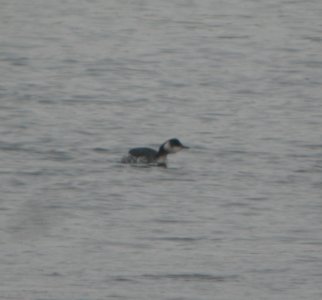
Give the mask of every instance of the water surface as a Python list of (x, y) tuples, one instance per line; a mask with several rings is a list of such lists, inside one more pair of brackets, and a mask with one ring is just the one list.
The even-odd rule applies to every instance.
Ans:
[[(32, 1), (2, 0), (0, 14), (0, 216), (0, 291), (2, 299), (73, 300), (94, 299), (169, 299), (228, 299), (322, 299), (322, 262), (322, 138), (322, 88), (322, 1), (209, 1), (84, 1)], [(169, 157), (168, 168), (140, 168), (121, 164), (120, 160), (130, 147), (141, 146), (155, 147), (174, 136), (191, 148)]]

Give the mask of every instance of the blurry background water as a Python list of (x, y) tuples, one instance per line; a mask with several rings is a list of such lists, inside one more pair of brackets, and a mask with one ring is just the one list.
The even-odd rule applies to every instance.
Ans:
[[(77, 300), (84, 299), (192, 299), (322, 299), (322, 293), (322, 54), (322, 1), (258, 0), (166, 0), (162, 1), (128, 0), (55, 0), (1, 0), (0, 7), (0, 291), (1, 299)], [(131, 146), (157, 146), (170, 137), (177, 137), (192, 149), (169, 157), (169, 168), (138, 168), (120, 164), (120, 159)]]

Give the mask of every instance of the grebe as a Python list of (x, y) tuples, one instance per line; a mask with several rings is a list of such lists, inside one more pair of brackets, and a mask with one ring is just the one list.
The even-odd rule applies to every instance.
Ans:
[(150, 148), (145, 147), (133, 148), (129, 150), (128, 156), (123, 157), (122, 162), (125, 163), (136, 163), (155, 164), (163, 166), (166, 166), (166, 159), (168, 154), (176, 153), (184, 149), (188, 149), (189, 147), (183, 145), (177, 138), (173, 138), (166, 141), (160, 146), (158, 151)]

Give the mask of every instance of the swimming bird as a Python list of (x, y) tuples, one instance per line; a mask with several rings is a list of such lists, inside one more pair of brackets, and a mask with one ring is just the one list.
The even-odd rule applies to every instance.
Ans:
[(183, 149), (187, 149), (190, 147), (184, 146), (177, 138), (173, 138), (168, 140), (161, 144), (158, 151), (150, 148), (144, 147), (133, 148), (129, 150), (128, 156), (123, 157), (122, 162), (125, 163), (136, 163), (155, 164), (161, 166), (166, 166), (167, 156), (169, 154), (177, 153)]

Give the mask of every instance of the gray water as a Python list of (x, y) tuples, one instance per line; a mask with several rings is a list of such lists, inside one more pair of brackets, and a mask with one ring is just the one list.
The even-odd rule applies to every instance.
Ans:
[[(322, 16), (322, 2), (318, 0), (299, 1), (295, 0), (226, 0), (172, 1), (80, 0), (37, 1), (1, 0), (0, 5), (0, 255), (0, 299), (8, 300), (161, 299), (171, 300), (224, 299), (322, 299)], [(141, 146), (155, 147), (175, 136), (191, 148), (169, 157), (169, 168), (137, 167), (121, 164), (120, 160), (130, 147)]]

